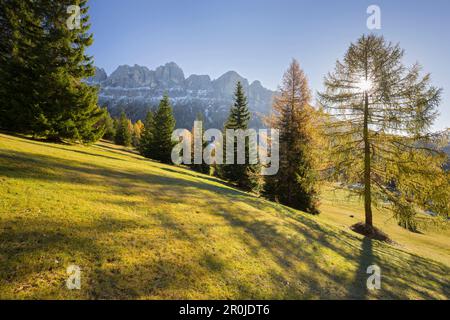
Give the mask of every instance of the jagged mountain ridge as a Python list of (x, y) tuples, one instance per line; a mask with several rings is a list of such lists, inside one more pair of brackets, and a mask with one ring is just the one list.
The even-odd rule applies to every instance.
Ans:
[(123, 109), (133, 121), (145, 118), (146, 113), (149, 108), (155, 108), (166, 91), (170, 95), (178, 128), (191, 128), (198, 112), (202, 114), (207, 128), (222, 128), (233, 102), (233, 95), (237, 81), (241, 82), (248, 97), (249, 107), (253, 115), (251, 125), (253, 127), (262, 127), (261, 117), (270, 111), (273, 96), (274, 92), (263, 87), (260, 81), (255, 81), (251, 83), (234, 71), (227, 72), (213, 81), (208, 75), (191, 75), (186, 78), (182, 69), (175, 62), (170, 62), (153, 70), (137, 65), (132, 66), (122, 65), (108, 76), (102, 68), (96, 68), (96, 75), (86, 80), (89, 84), (99, 86), (99, 102), (101, 106), (106, 106), (113, 116), (118, 116)]

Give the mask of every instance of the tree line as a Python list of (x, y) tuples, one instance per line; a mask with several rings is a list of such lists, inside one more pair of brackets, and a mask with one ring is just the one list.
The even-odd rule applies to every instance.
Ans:
[[(263, 195), (292, 207), (304, 210), (311, 213), (318, 213), (318, 193), (317, 181), (314, 171), (315, 167), (315, 158), (312, 146), (318, 141), (318, 135), (313, 122), (315, 110), (310, 105), (310, 96), (306, 78), (295, 60), (285, 74), (284, 86), (281, 90), (281, 94), (274, 104), (274, 114), (267, 118), (267, 124), (280, 130), (280, 169), (277, 175), (268, 177), (261, 176), (261, 163), (249, 164), (250, 141), (247, 136), (245, 143), (245, 154), (246, 160), (244, 164), (237, 164), (237, 137), (232, 138), (234, 164), (227, 164), (224, 158), (223, 164), (207, 165), (203, 159), (202, 164), (190, 164), (191, 168), (202, 173), (215, 175), (231, 183), (244, 190)], [(120, 145), (136, 147), (144, 157), (170, 164), (172, 150), (177, 141), (172, 141), (172, 134), (175, 128), (175, 121), (169, 97), (165, 94), (156, 110), (149, 110), (144, 123), (139, 121), (134, 124), (127, 118), (123, 111), (119, 119), (107, 117), (105, 137)], [(248, 101), (241, 83), (237, 81), (234, 97), (235, 102), (230, 109), (228, 118), (223, 128), (224, 133), (227, 129), (239, 130), (248, 130), (251, 114), (248, 108)], [(202, 149), (211, 141), (202, 140)], [(198, 114), (197, 120), (202, 120), (204, 115)]]

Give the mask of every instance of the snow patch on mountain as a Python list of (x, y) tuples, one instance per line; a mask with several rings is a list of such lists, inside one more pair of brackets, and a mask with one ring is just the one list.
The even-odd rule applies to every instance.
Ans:
[(208, 75), (191, 75), (186, 78), (182, 69), (175, 62), (170, 62), (151, 71), (147, 67), (136, 65), (132, 66), (124, 65), (119, 66), (109, 77), (103, 69), (96, 68), (95, 76), (87, 79), (88, 83), (99, 87), (99, 103), (107, 107), (112, 115), (117, 116), (123, 109), (133, 121), (145, 118), (146, 113), (150, 108), (155, 108), (165, 93), (169, 95), (174, 108), (174, 114), (177, 121), (177, 127), (191, 127), (197, 114), (203, 113), (206, 127), (222, 128), (227, 117), (229, 109), (233, 102), (233, 96), (237, 81), (241, 82), (248, 97), (249, 108), (253, 115), (251, 126), (256, 127), (262, 127), (261, 115), (268, 114), (271, 107), (274, 92), (263, 87), (260, 81), (249, 82), (235, 71), (229, 71), (213, 81)]

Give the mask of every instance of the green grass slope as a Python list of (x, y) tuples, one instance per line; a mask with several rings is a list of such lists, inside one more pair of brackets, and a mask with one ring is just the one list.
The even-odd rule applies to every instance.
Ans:
[[(0, 298), (91, 299), (340, 299), (396, 298), (446, 299), (450, 297), (449, 266), (383, 243), (367, 240), (319, 217), (314, 217), (230, 188), (218, 180), (181, 168), (159, 164), (107, 143), (100, 143), (91, 147), (48, 144), (0, 134)], [(366, 268), (372, 264), (380, 265), (382, 274), (381, 290), (372, 291), (366, 289)], [(68, 290), (65, 285), (67, 265), (81, 266), (81, 290)]]

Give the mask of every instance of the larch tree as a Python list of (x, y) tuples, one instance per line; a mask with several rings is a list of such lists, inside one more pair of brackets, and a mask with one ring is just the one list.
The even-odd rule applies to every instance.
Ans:
[(133, 125), (132, 144), (134, 147), (138, 148), (139, 146), (142, 135), (142, 133), (144, 129), (144, 125), (142, 121), (141, 120), (137, 120)]
[(306, 76), (297, 61), (294, 58), (288, 69), (283, 76), (282, 84), (279, 89), (279, 94), (275, 97), (271, 115), (267, 120), (267, 125), (279, 131), (279, 139), (280, 165), (278, 173), (272, 176), (267, 176), (265, 191), (268, 197), (287, 205), (314, 214), (318, 214), (318, 185), (317, 158), (315, 154), (318, 132), (315, 127), (315, 116), (316, 112), (310, 103), (311, 95)]
[(417, 208), (430, 202), (436, 177), (442, 177), (443, 154), (429, 146), (435, 136), (430, 130), (432, 124), (437, 115), (437, 108), (440, 102), (441, 90), (430, 85), (430, 74), (421, 75), (421, 68), (417, 63), (408, 69), (402, 62), (404, 52), (399, 45), (386, 42), (383, 37), (374, 35), (363, 35), (357, 42), (351, 44), (342, 61), (337, 61), (334, 72), (325, 77), (325, 91), (319, 94), (321, 102), (330, 115), (327, 131), (330, 136), (330, 172), (338, 179), (363, 186), (357, 191), (364, 199), (365, 221), (362, 231), (367, 234), (374, 234), (372, 209), (374, 205), (388, 203), (400, 225), (410, 230), (416, 230), (417, 226), (415, 219)]

